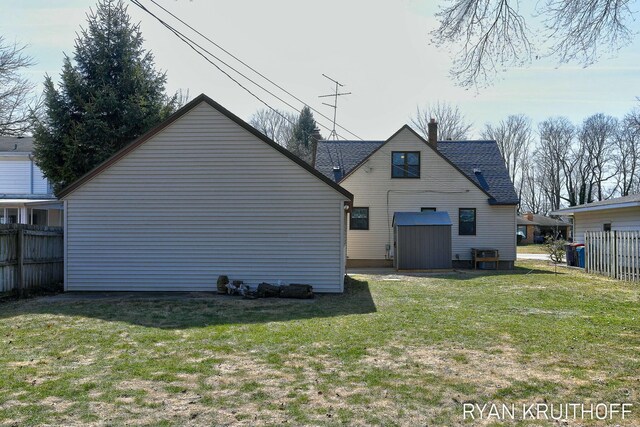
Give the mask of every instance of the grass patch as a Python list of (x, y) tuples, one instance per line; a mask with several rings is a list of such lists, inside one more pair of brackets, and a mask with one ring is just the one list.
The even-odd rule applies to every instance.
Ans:
[(75, 425), (79, 424), (196, 425), (301, 425), (369, 424), (388, 425), (461, 425), (463, 403), (614, 402), (634, 404), (631, 420), (613, 419), (615, 425), (640, 425), (640, 286), (588, 275), (560, 267), (557, 274), (543, 262), (524, 261), (512, 272), (464, 271), (440, 275), (355, 276), (344, 295), (321, 295), (313, 301), (269, 300), (245, 300), (204, 295), (191, 298), (148, 297), (71, 300), (58, 297), (4, 302), (0, 306), (0, 367), (0, 425)]
[(517, 246), (517, 253), (520, 254), (548, 254), (548, 253), (545, 249), (543, 244), (522, 244)]

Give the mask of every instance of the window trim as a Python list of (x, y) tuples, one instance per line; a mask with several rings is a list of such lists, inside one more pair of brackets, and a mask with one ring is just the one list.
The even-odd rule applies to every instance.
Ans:
[[(458, 208), (458, 235), (467, 236), (476, 236), (477, 234), (477, 209), (475, 208)], [(474, 213), (473, 229), (473, 233), (463, 233), (462, 234), (460, 225), (462, 221), (460, 221), (461, 215), (461, 211), (463, 211), (464, 210), (472, 210)]]
[(420, 210), (420, 212), (436, 212), (437, 210), (437, 208), (433, 207), (421, 207)]
[[(352, 230), (361, 230), (365, 231), (370, 229), (370, 211), (369, 207), (352, 207), (350, 212), (349, 221), (349, 229)], [(353, 228), (353, 219), (352, 215), (355, 209), (365, 209), (366, 211), (366, 218), (367, 222), (366, 224), (366, 228)]]
[[(421, 151), (391, 151), (391, 179), (420, 179), (421, 175)], [(407, 175), (403, 176), (394, 176), (394, 172), (395, 168), (394, 167), (393, 158), (396, 153), (405, 153), (405, 161), (403, 167), (403, 172)], [(407, 168), (409, 165), (407, 164), (408, 158), (408, 154), (417, 154), (418, 160), (418, 171), (417, 176), (411, 176), (407, 174), (408, 170)]]
[(524, 229), (524, 239), (527, 239), (528, 237), (528, 226), (526, 225), (518, 225), (517, 228), (517, 232), (519, 232), (523, 227)]

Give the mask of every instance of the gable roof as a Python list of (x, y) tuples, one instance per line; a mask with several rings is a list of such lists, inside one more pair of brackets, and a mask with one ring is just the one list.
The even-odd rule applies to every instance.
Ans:
[(640, 193), (631, 195), (605, 200), (593, 202), (557, 210), (550, 213), (556, 215), (570, 215), (576, 212), (582, 212), (609, 209), (615, 209), (632, 207), (636, 207), (640, 206)]
[(33, 137), (20, 137), (4, 136), (0, 136), (0, 152), (30, 153), (33, 151)]
[(201, 103), (204, 102), (274, 149), (282, 154), (314, 176), (346, 197), (353, 201), (353, 195), (335, 182), (319, 172), (310, 165), (272, 140), (237, 116), (204, 94), (200, 94), (166, 119), (141, 136), (131, 142), (111, 156), (111, 157), (63, 189), (58, 195), (59, 198), (63, 198), (105, 170), (142, 144), (160, 132)]
[[(356, 170), (374, 154), (403, 130), (407, 129), (482, 191), (489, 196), (489, 203), (497, 205), (514, 205), (520, 203), (503, 161), (496, 141), (438, 141), (438, 150), (433, 149), (425, 139), (406, 124), (385, 141), (318, 141), (316, 157), (316, 168), (328, 178), (333, 179), (333, 166), (339, 166), (343, 168), (341, 182), (348, 176)], [(336, 159), (342, 159), (342, 164), (335, 164)]]

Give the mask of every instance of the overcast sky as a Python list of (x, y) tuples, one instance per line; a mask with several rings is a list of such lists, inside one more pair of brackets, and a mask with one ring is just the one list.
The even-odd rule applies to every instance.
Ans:
[[(334, 91), (331, 83), (322, 77), (324, 73), (341, 81), (352, 95), (339, 99), (338, 122), (364, 139), (385, 139), (407, 122), (418, 105), (442, 101), (458, 104), (478, 133), (485, 122), (495, 123), (513, 113), (526, 113), (536, 122), (552, 115), (564, 115), (577, 123), (589, 115), (600, 112), (620, 117), (637, 105), (640, 92), (640, 40), (589, 68), (566, 65), (556, 69), (553, 62), (540, 61), (528, 68), (506, 70), (491, 88), (476, 91), (460, 88), (447, 76), (453, 53), (429, 45), (429, 33), (437, 24), (434, 16), (438, 3), (430, 0), (325, 0), (321, 1), (291, 0), (247, 1), (189, 0), (157, 0), (162, 4), (227, 49), (327, 116), (333, 115), (317, 96)], [(38, 63), (27, 72), (30, 78), (39, 84), (47, 73), (58, 80), (64, 54), (72, 55), (76, 32), (86, 24), (86, 12), (95, 4), (95, 0), (0, 0), (0, 33), (10, 40), (29, 45), (27, 51)], [(148, 15), (130, 4), (129, 11), (135, 22), (140, 22), (146, 48), (154, 53), (157, 67), (168, 72), (168, 91), (189, 90), (192, 98), (203, 92), (246, 120), (261, 104), (183, 44)], [(256, 93), (273, 107), (287, 109), (282, 103), (256, 89)], [(316, 115), (317, 120), (330, 127), (330, 122)]]

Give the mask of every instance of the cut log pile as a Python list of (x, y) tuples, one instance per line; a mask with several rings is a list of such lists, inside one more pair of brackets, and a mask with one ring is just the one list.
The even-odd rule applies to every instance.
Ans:
[(235, 280), (230, 283), (227, 276), (222, 275), (218, 277), (217, 286), (218, 294), (240, 295), (246, 298), (283, 298), (306, 299), (314, 298), (313, 289), (311, 285), (302, 284), (274, 285), (264, 282), (258, 285), (257, 290), (253, 291), (240, 280)]

